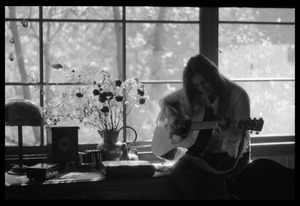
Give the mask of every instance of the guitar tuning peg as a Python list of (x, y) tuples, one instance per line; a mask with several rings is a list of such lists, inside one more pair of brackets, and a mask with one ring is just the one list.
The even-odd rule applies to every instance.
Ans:
[(254, 132), (251, 130), (248, 132), (251, 134)]
[(256, 135), (260, 134), (258, 133), (260, 132), (256, 131)]

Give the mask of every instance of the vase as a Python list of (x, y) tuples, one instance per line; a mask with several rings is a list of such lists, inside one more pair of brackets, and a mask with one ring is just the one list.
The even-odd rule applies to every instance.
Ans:
[[(122, 160), (129, 160), (128, 152), (128, 148), (129, 148), (131, 144), (135, 142), (137, 138), (137, 134), (135, 130), (131, 127), (127, 126), (125, 126), (117, 130), (98, 130), (98, 132), (101, 136), (103, 138), (103, 142), (97, 145), (97, 149), (101, 151), (102, 162), (103, 161), (109, 161), (113, 160), (117, 161)], [(122, 142), (118, 140), (119, 133), (123, 128), (128, 128), (133, 130), (135, 134), (135, 138), (134, 139), (131, 143), (127, 144), (126, 142)]]

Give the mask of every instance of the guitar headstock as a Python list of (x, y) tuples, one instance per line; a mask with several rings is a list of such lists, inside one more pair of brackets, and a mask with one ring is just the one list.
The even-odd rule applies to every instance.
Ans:
[(238, 123), (238, 127), (241, 128), (251, 131), (249, 132), (252, 133), (254, 131), (256, 131), (256, 134), (260, 134), (259, 133), (262, 129), (263, 128), (264, 120), (261, 118), (258, 119), (254, 118), (253, 119), (249, 118), (249, 119), (243, 121), (239, 121)]

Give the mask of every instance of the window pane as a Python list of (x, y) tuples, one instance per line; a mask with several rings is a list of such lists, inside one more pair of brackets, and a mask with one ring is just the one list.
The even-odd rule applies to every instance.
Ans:
[(39, 92), (39, 86), (10, 86), (6, 85), (5, 88), (5, 102), (6, 102), (12, 99), (29, 99), (37, 103), (38, 104), (40, 103)]
[(135, 24), (126, 24), (126, 49), (126, 62), (127, 76), (132, 77), (137, 77), (141, 80), (182, 80), (182, 72), (185, 65), (189, 58), (199, 52), (199, 24), (165, 24), (143, 23)]
[[(22, 126), (22, 134), (23, 146), (36, 146), (40, 144), (40, 127), (36, 126), (35, 127), (27, 126)], [(5, 126), (5, 146), (18, 146), (18, 126)]]
[(164, 20), (185, 21), (199, 21), (199, 8), (195, 7), (149, 7), (146, 6), (142, 7), (126, 7), (126, 19), (129, 20), (157, 20), (161, 21)]
[(253, 78), (260, 77), (258, 78), (269, 77), (284, 77), (295, 78), (295, 26), (281, 25), (252, 25), (220, 24), (219, 33), (219, 49), (222, 53), (219, 54), (219, 67), (221, 71), (231, 78)]
[[(122, 13), (114, 15), (113, 11), (113, 7), (93, 6), (50, 6), (46, 7), (47, 6), (43, 7), (43, 12), (44, 18), (55, 19), (87, 19), (102, 20), (121, 19), (122, 15)], [(121, 13), (122, 11), (121, 7), (114, 7), (118, 9)]]
[(160, 111), (159, 103), (159, 100), (166, 96), (168, 94), (175, 91), (183, 86), (181, 85), (183, 84), (146, 84), (145, 86), (145, 90), (150, 97), (150, 100), (147, 105), (141, 106), (133, 109), (130, 113), (127, 119), (127, 124), (133, 127), (137, 130), (136, 131), (138, 135), (138, 139), (139, 141), (148, 140), (152, 140), (152, 139), (156, 125), (156, 120)]
[(251, 107), (251, 118), (264, 118), (264, 125), (261, 134), (267, 135), (274, 134), (295, 134), (295, 82), (274, 82), (257, 82), (239, 83), (242, 87), (246, 89), (250, 97)]
[[(44, 25), (44, 44), (48, 46), (45, 48), (46, 64), (46, 71), (44, 76), (46, 82), (66, 82), (65, 74), (65, 70), (74, 70), (75, 71), (74, 75), (78, 75), (82, 73), (89, 74), (91, 78), (97, 70), (109, 69), (111, 74), (117, 76), (122, 74), (122, 64), (118, 68), (117, 59), (117, 46), (121, 48), (121, 41), (117, 43), (116, 39), (115, 26), (121, 26), (121, 24), (101, 23), (52, 23), (46, 22)], [(53, 65), (62, 64), (63, 68), (58, 68)], [(79, 76), (77, 76), (77, 79), (83, 79)], [(49, 30), (51, 34), (47, 34)], [(121, 57), (121, 50), (119, 54)]]
[(295, 9), (267, 8), (233, 8), (227, 7), (229, 8), (220, 8), (219, 11), (219, 19), (222, 21), (249, 21), (268, 22), (295, 22)]
[(38, 82), (40, 73), (39, 72), (39, 38), (38, 31), (39, 27), (38, 23), (34, 22), (29, 22), (27, 27), (24, 27), (20, 21), (14, 22), (5, 22), (5, 82)]
[(37, 18), (39, 17), (39, 8), (36, 6), (28, 7), (30, 6), (5, 6), (5, 18), (14, 18), (12, 17), (10, 11), (11, 13), (12, 9), (15, 9), (15, 18), (22, 18), (26, 19)]

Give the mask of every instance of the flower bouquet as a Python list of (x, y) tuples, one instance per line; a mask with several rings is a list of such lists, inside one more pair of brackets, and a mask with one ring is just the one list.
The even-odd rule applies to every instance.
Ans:
[[(137, 78), (130, 78), (125, 81), (122, 81), (118, 79), (112, 80), (108, 71), (102, 70), (98, 72), (94, 79), (90, 78), (92, 75), (76, 74), (76, 71), (69, 69), (69, 73), (65, 73), (65, 77), (69, 79), (72, 82), (81, 82), (82, 85), (73, 87), (69, 87), (56, 98), (52, 98), (44, 108), (46, 119), (48, 125), (54, 125), (69, 120), (75, 120), (79, 122), (101, 131), (112, 130), (119, 130), (123, 125), (124, 115), (128, 115), (133, 108), (141, 105), (145, 105), (149, 100), (149, 96), (145, 95), (145, 89), (143, 84), (139, 82)], [(54, 89), (52, 92), (56, 92)]]

